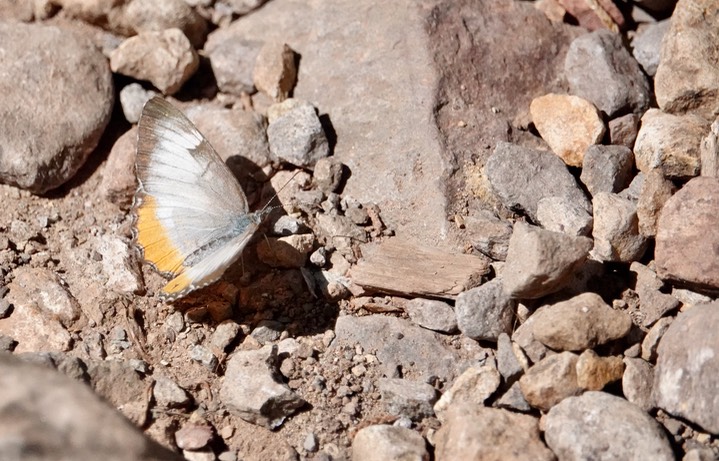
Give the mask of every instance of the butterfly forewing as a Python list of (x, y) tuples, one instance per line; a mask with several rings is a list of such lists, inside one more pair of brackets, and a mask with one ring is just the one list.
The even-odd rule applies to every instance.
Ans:
[(162, 290), (168, 297), (175, 298), (217, 279), (231, 262), (237, 258), (257, 226), (238, 226), (238, 222), (247, 222), (248, 204), (240, 185), (219, 156), (191, 122), (178, 110), (161, 98), (154, 98), (145, 105), (138, 127), (138, 146), (136, 164), (139, 185), (135, 201), (137, 243), (143, 250), (145, 259), (151, 263), (161, 272), (176, 277)]

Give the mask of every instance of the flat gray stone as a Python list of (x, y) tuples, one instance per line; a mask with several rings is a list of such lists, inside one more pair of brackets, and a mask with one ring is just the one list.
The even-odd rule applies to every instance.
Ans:
[(408, 320), (378, 315), (372, 315), (358, 318), (353, 316), (346, 315), (338, 317), (334, 330), (336, 337), (329, 349), (333, 349), (343, 346), (355, 347), (358, 343), (365, 351), (374, 351), (386, 376), (392, 376), (397, 366), (401, 366), (406, 375), (425, 377), (435, 376), (446, 381), (451, 381), (456, 373), (455, 365), (459, 358), (455, 350), (444, 345), (440, 335), (417, 326)]
[(427, 417), (434, 415), (433, 407), (438, 398), (438, 393), (434, 387), (426, 383), (396, 378), (380, 378), (377, 384), (377, 387), (382, 397), (382, 403), (390, 414), (407, 417), (415, 421)]
[(406, 304), (405, 309), (411, 320), (416, 324), (422, 327), (435, 331), (446, 333), (452, 333), (457, 331), (457, 320), (453, 307), (443, 301), (420, 298), (416, 298), (411, 300)]
[(217, 82), (218, 87), (222, 92), (240, 96), (243, 92), (249, 94), (254, 91), (253, 70), (257, 56), (261, 48), (262, 43), (257, 41), (250, 41), (234, 36), (233, 28), (219, 28), (210, 34), (204, 48), (209, 58), (213, 73)]
[(588, 236), (591, 232), (593, 225), (593, 216), (583, 206), (572, 201), (566, 197), (555, 197), (545, 197), (538, 202), (537, 213), (537, 221), (544, 229), (555, 232), (562, 232), (572, 236)]

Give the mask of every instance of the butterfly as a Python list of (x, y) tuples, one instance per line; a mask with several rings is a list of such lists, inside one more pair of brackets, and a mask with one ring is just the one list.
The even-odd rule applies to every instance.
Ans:
[(139, 185), (134, 200), (134, 238), (144, 257), (158, 272), (171, 279), (160, 291), (160, 297), (168, 301), (176, 300), (219, 279), (227, 268), (239, 258), (243, 249), (271, 209), (265, 208), (257, 212), (250, 212), (246, 196), (232, 173), (206, 139), (182, 112), (160, 97), (155, 97), (145, 104), (138, 125), (136, 172)]

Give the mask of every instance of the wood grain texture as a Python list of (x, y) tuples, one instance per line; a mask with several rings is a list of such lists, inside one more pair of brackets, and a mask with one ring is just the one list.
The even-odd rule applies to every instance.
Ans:
[(406, 296), (453, 299), (462, 292), (481, 284), (481, 278), (489, 272), (489, 259), (485, 257), (465, 254), (455, 254), (395, 238), (376, 244), (362, 246), (363, 257), (350, 272), (351, 281), (368, 292), (395, 294)]

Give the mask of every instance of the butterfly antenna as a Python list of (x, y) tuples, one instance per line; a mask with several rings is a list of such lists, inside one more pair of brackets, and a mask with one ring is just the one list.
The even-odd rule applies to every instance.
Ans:
[(277, 206), (270, 206), (273, 200), (278, 197), (279, 193), (292, 182), (293, 179), (303, 170), (297, 170), (286, 182), (280, 189), (275, 192), (275, 193), (271, 198), (265, 205), (258, 213), (261, 217), (273, 210), (282, 207), (281, 205)]

